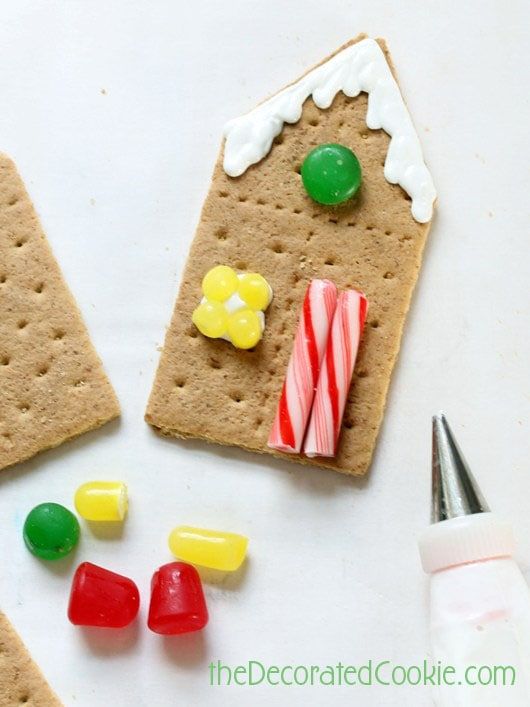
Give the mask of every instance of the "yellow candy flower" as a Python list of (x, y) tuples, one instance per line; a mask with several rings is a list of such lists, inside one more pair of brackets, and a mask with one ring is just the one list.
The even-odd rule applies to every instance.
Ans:
[(218, 265), (207, 272), (202, 281), (203, 299), (193, 312), (192, 321), (203, 335), (210, 338), (223, 338), (229, 340), (236, 348), (247, 349), (254, 347), (262, 337), (264, 326), (264, 311), (268, 306), (272, 298), (272, 291), (267, 281), (258, 273), (237, 273), (231, 268), (225, 265)]

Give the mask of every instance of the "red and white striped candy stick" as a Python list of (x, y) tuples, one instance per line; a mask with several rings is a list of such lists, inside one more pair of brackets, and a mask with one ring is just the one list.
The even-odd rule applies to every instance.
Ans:
[(315, 279), (311, 281), (307, 289), (290, 359), (276, 415), (268, 442), (270, 448), (291, 453), (300, 453), (320, 372), (322, 362), (337, 301), (337, 288), (331, 281)]
[(318, 456), (335, 457), (344, 410), (353, 372), (359, 344), (366, 317), (367, 303), (365, 295), (353, 289), (340, 293), (323, 362), (311, 413), (310, 420), (303, 448), (304, 454), (310, 457)]

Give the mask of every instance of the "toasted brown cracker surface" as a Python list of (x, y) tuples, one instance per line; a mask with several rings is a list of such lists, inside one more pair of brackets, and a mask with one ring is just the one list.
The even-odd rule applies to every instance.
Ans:
[(56, 446), (69, 439), (103, 424), (119, 415), (119, 404), (90, 340), (76, 305), (62, 277), (57, 263), (47, 242), (30, 199), (12, 161), (4, 155), (0, 155), (0, 469), (26, 459), (45, 449)]
[(30, 707), (61, 707), (61, 703), (51, 689), (37, 666), (34, 662), (17, 634), (3, 613), (0, 611), (0, 707), (19, 707), (23, 705)]
[[(300, 122), (285, 126), (267, 157), (236, 179), (225, 175), (220, 154), (186, 266), (146, 414), (146, 420), (163, 434), (199, 438), (226, 445), (232, 445), (354, 475), (367, 473), (382, 418), (391, 376), (430, 224), (418, 224), (411, 215), (410, 199), (399, 186), (388, 184), (382, 171), (390, 138), (385, 132), (366, 128), (367, 95), (350, 98), (339, 92), (329, 110), (318, 109), (310, 99), (306, 101)], [(332, 459), (311, 459), (270, 450), (267, 443), (291, 350), (302, 301), (308, 282), (314, 277), (332, 279), (339, 288), (358, 288), (366, 293), (369, 303), (368, 317), (345, 412), (337, 456)], [(237, 350), (225, 341), (208, 339), (198, 334), (190, 318), (201, 296), (201, 280), (207, 270), (217, 264), (226, 264), (242, 271), (257, 271), (267, 278), (274, 290), (274, 299), (266, 314), (265, 335), (254, 351)], [(305, 156), (315, 145), (334, 141), (352, 148), (362, 164), (363, 181), (358, 198), (333, 209), (313, 202), (306, 194), (298, 171)]]

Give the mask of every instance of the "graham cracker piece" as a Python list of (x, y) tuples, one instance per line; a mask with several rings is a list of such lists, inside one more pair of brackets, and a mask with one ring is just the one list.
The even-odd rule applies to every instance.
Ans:
[(61, 707), (62, 704), (49, 686), (37, 665), (33, 660), (19, 637), (4, 614), (0, 611), (0, 707), (20, 707), (24, 705), (31, 707)]
[(119, 415), (119, 404), (91, 342), (75, 302), (65, 283), (42, 230), (33, 206), (13, 162), (6, 155), (0, 155), (0, 469), (24, 460), (43, 450), (56, 446), (69, 439), (103, 424)]
[[(165, 435), (202, 438), (210, 442), (238, 446), (307, 464), (322, 466), (347, 474), (362, 475), (368, 470), (384, 411), (388, 388), (430, 224), (417, 222), (412, 218), (410, 198), (401, 188), (386, 181), (383, 170), (390, 137), (382, 130), (371, 130), (366, 127), (367, 94), (349, 98), (340, 91), (329, 110), (318, 109), (310, 98), (305, 102), (302, 117), (295, 125), (285, 124), (268, 155), (238, 178), (231, 178), (223, 171), (221, 150), (188, 259), (146, 413), (146, 420)], [(336, 458), (310, 458), (273, 451), (267, 445), (291, 350), (304, 293), (311, 278), (329, 278), (340, 288), (357, 288), (365, 292), (370, 305), (347, 404)], [(225, 341), (208, 339), (198, 334), (190, 318), (201, 297), (201, 279), (215, 264), (226, 264), (242, 271), (257, 271), (267, 278), (275, 294), (267, 313), (264, 336), (253, 352), (238, 350)], [(363, 181), (358, 198), (332, 209), (309, 199), (301, 183), (300, 166), (307, 153), (316, 145), (334, 141), (350, 147), (362, 162)], [(392, 66), (383, 40), (378, 40)]]

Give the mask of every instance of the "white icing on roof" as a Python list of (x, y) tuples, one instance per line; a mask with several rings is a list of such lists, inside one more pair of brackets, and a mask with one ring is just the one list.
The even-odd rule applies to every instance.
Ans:
[(400, 185), (412, 199), (411, 209), (414, 219), (422, 223), (431, 220), (436, 193), (431, 176), (424, 162), (420, 143), (399, 89), (381, 48), (375, 40), (367, 38), (346, 48), (321, 65), (311, 71), (294, 84), (286, 88), (248, 113), (228, 122), (225, 127), (224, 171), (230, 176), (236, 177), (244, 173), (249, 166), (262, 160), (271, 149), (273, 140), (282, 130), (284, 123), (296, 123), (301, 117), (304, 102), (310, 95), (319, 108), (325, 109), (330, 107), (337, 93), (341, 90), (351, 98), (363, 91), (368, 94), (367, 126), (371, 129), (383, 129), (391, 138), (385, 162), (384, 175), (388, 182)]

